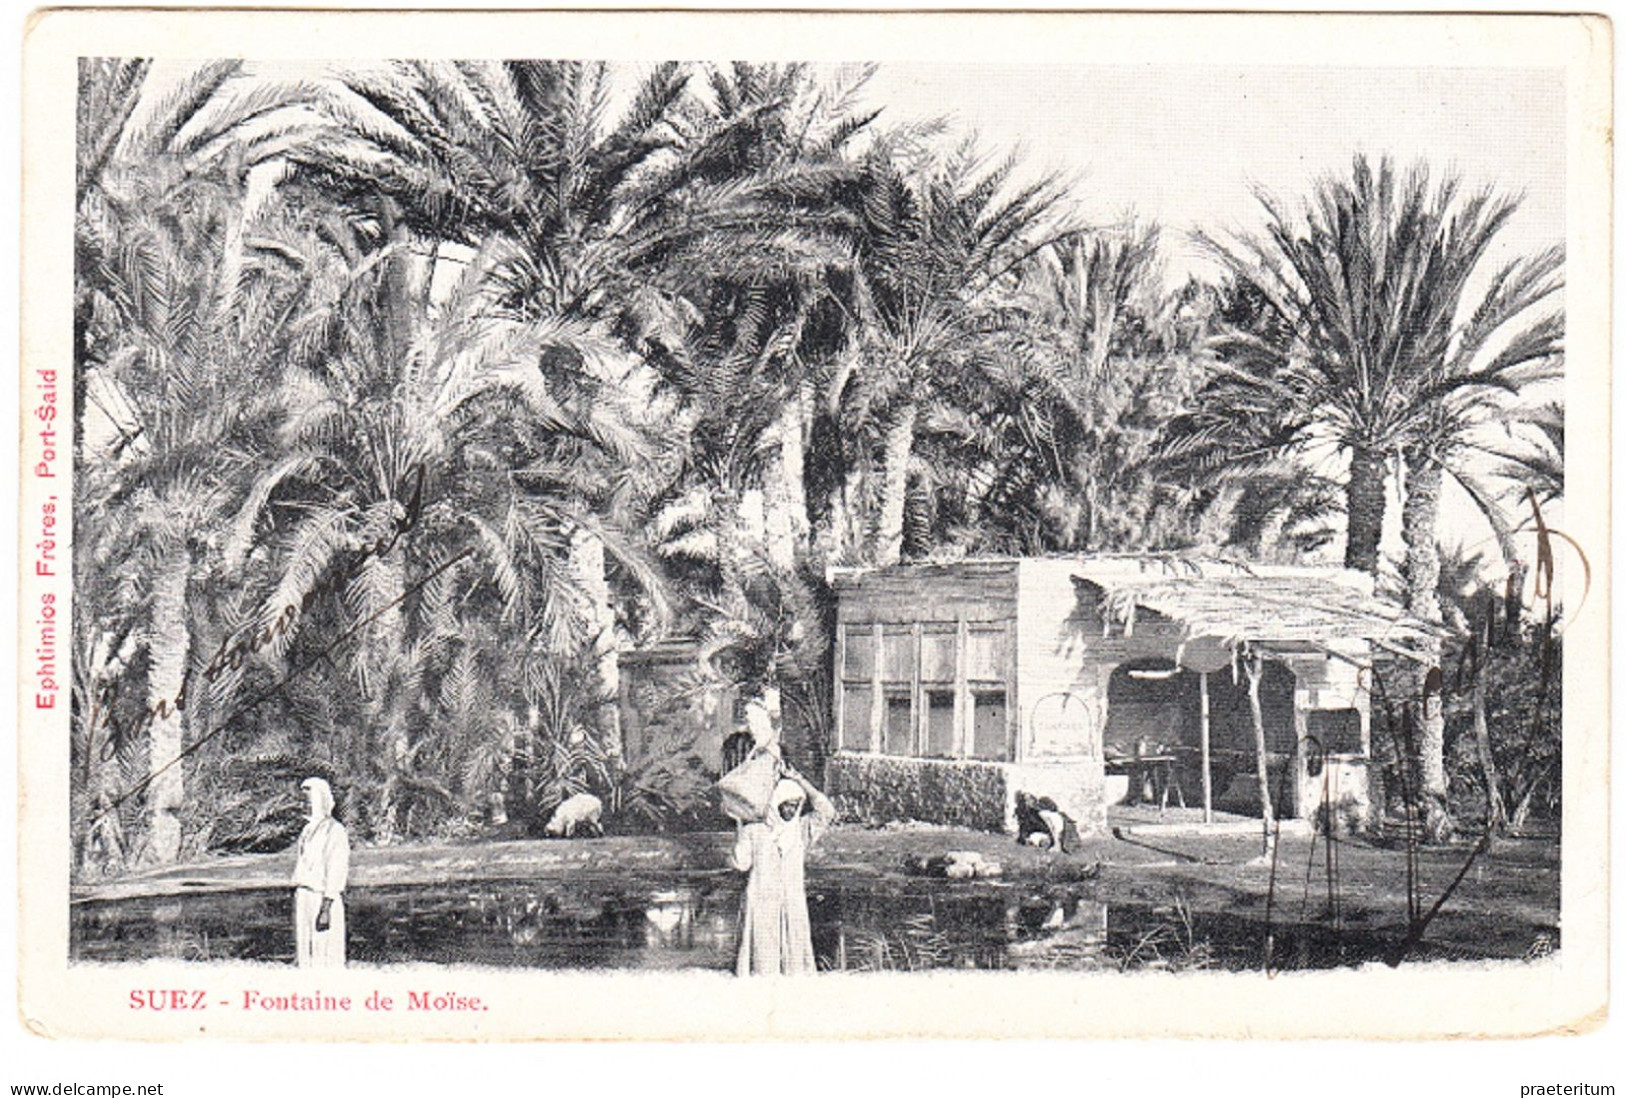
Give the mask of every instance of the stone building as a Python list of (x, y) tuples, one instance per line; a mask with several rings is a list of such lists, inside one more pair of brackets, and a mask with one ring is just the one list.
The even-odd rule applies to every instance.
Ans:
[(1249, 667), (1254, 672), (1272, 798), (1277, 814), (1313, 819), (1329, 797), (1344, 825), (1358, 826), (1369, 811), (1370, 693), (1373, 654), (1421, 660), (1430, 628), (1372, 595), (1370, 578), (1345, 570), (1254, 566), (1166, 557), (1097, 556), (1077, 558), (979, 559), (952, 563), (838, 571), (833, 577), (837, 597), (835, 741), (827, 782), (847, 811), (872, 820), (913, 819), (1011, 831), (1017, 792), (1052, 797), (1086, 834), (1105, 829), (1108, 804), (1123, 796), (1125, 774), (1141, 781), (1150, 768), (1202, 808), (1259, 813), (1256, 736)]
[(699, 641), (683, 636), (620, 653), (619, 708), (622, 739), (627, 760), (633, 764), (676, 751), (693, 751), (708, 769), (720, 773), (724, 740), (742, 726), (737, 689), (713, 674), (701, 658)]
[[(678, 636), (619, 653), (619, 693), (617, 705), (625, 758), (634, 765), (674, 753), (692, 753), (707, 770), (720, 776), (724, 768), (725, 745), (731, 735), (747, 735), (746, 703), (751, 698), (707, 661), (698, 638)], [(824, 760), (827, 720), (824, 706), (801, 696), (786, 696), (779, 717), (779, 735), (787, 757), (810, 773), (819, 773)], [(758, 695), (775, 712), (780, 703), (778, 697)], [(807, 711), (813, 703), (819, 705), (816, 723)]]

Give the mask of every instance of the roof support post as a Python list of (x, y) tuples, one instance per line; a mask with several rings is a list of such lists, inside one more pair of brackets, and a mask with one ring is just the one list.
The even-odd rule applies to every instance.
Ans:
[(1200, 736), (1204, 823), (1212, 823), (1212, 785), (1210, 736), (1211, 732), (1211, 722), (1208, 671), (1199, 672), (1200, 704)]
[(1249, 651), (1243, 663), (1248, 682), (1248, 697), (1254, 731), (1259, 799), (1263, 831), (1263, 845), (1262, 858), (1268, 860), (1274, 855), (1276, 838), (1274, 826), (1274, 815), (1268, 783), (1267, 743), (1259, 693), (1264, 667), (1263, 656), (1255, 650)]

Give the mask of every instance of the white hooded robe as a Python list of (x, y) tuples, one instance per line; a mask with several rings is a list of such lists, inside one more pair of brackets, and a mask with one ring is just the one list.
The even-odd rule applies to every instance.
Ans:
[[(312, 813), (297, 842), (293, 883), (295, 887), (295, 939), (297, 964), (301, 967), (343, 967), (346, 962), (346, 935), (343, 893), (346, 886), (350, 848), (346, 830), (332, 815), (334, 800), (328, 783), (321, 779), (308, 779), (307, 786), (313, 793)], [(330, 926), (325, 930), (317, 931), (316, 922), (324, 899), (331, 899)]]

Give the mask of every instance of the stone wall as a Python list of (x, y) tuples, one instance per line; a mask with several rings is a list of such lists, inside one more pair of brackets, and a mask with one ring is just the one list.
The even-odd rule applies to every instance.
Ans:
[(733, 715), (736, 691), (732, 685), (715, 680), (698, 667), (692, 646), (670, 645), (657, 652), (625, 652), (620, 662), (619, 709), (624, 749), (629, 762), (637, 763), (669, 753), (693, 750), (709, 768), (720, 771), (722, 742), (734, 728)]
[(856, 753), (839, 753), (828, 762), (828, 791), (846, 817), (873, 824), (905, 819), (967, 827), (992, 832), (1014, 832), (1014, 797), (1019, 790), (1052, 798), (1077, 824), (1080, 834), (1099, 834), (1105, 830), (1104, 776), (1101, 764), (1094, 760), (1013, 764), (969, 760), (919, 759)]
[[(1222, 781), (1216, 774), (1213, 795), (1215, 810), (1241, 815), (1259, 816), (1261, 811), (1255, 757), (1225, 760), (1231, 776), (1228, 781)], [(1298, 818), (1299, 786), (1297, 780), (1298, 769), (1296, 757), (1272, 752), (1266, 758), (1272, 809), (1278, 819)], [(1186, 782), (1186, 804), (1200, 805), (1200, 777), (1194, 783)], [(1194, 797), (1190, 787), (1193, 783), (1195, 787)]]

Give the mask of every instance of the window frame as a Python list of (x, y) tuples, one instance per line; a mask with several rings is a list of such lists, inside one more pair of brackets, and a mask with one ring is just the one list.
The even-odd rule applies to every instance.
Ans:
[[(1015, 689), (1013, 667), (1015, 642), (1013, 621), (1002, 621), (967, 623), (964, 654), (965, 680), (963, 703), (965, 708), (962, 751), (964, 758), (987, 762), (1016, 762), (1016, 738), (1012, 731), (1012, 716), (1015, 711)], [(1004, 714), (1002, 746), (998, 758), (984, 758), (976, 753), (975, 724), (978, 695), (996, 691), (1002, 694)], [(1002, 655), (995, 668), (981, 668), (973, 670), (998, 670), (1001, 678), (973, 677), (971, 665), (972, 638), (977, 636), (995, 637), (995, 652)]]
[[(1015, 674), (1016, 623), (1014, 619), (970, 620), (961, 615), (950, 621), (842, 621), (837, 629), (836, 750), (867, 752), (892, 758), (929, 759), (1017, 763), (1019, 737), (1014, 732), (1017, 709)], [(997, 758), (981, 758), (975, 754), (975, 699), (979, 693), (1001, 692), (1004, 706), (1003, 741)], [(947, 692), (953, 694), (952, 745), (947, 755), (932, 751), (929, 698)], [(926, 637), (951, 637), (953, 654), (953, 679), (925, 678)], [(848, 718), (848, 687), (867, 688), (869, 703), (866, 743), (852, 743)], [(891, 751), (890, 705), (898, 697), (908, 697), (907, 753)], [(854, 678), (847, 672), (848, 640), (855, 634), (867, 638), (872, 649), (868, 678)], [(887, 637), (908, 636), (912, 651), (906, 678), (886, 676), (888, 669), (902, 674), (902, 668), (888, 668)], [(994, 638), (997, 667), (982, 667), (982, 677), (970, 677), (972, 636)], [(997, 670), (997, 679), (984, 673)], [(932, 669), (940, 676), (942, 667)]]
[[(961, 687), (961, 621), (920, 622), (917, 649), (916, 679), (918, 683), (918, 733), (914, 757), (929, 759), (962, 759), (963, 693)], [(952, 698), (948, 753), (936, 754), (932, 748), (930, 719), (931, 713), (930, 699), (932, 695), (948, 692)], [(946, 637), (951, 645), (951, 678), (925, 678), (926, 637)]]

